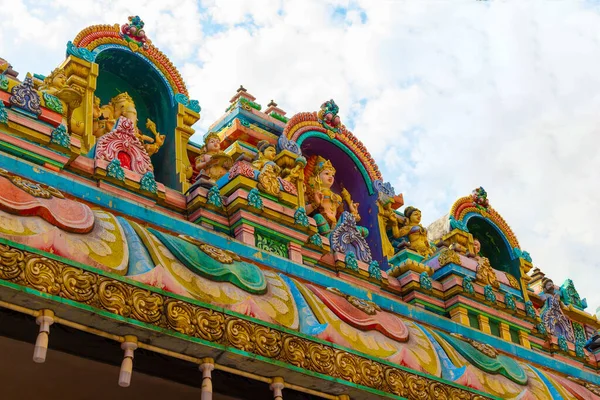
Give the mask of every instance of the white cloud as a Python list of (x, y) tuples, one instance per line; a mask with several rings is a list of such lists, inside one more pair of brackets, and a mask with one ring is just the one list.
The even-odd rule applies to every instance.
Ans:
[[(178, 64), (193, 97), (199, 99), (204, 111), (198, 130), (204, 130), (221, 115), (239, 84), (243, 84), (265, 106), (271, 98), (290, 113), (316, 110), (322, 101), (332, 98), (339, 104), (342, 118), (367, 145), (385, 175), (404, 195), (407, 203), (422, 207), (426, 223), (446, 213), (454, 200), (482, 184), (488, 191), (491, 203), (505, 218), (537, 265), (558, 283), (571, 276), (582, 295), (588, 297), (592, 312), (600, 302), (600, 295), (592, 278), (600, 265), (595, 253), (595, 232), (600, 225), (599, 146), (600, 74), (600, 10), (590, 2), (557, 2), (523, 1), (515, 2), (445, 1), (395, 2), (349, 1), (205, 1), (203, 12), (193, 0), (174, 8), (165, 2), (136, 0), (123, 3), (90, 0), (73, 3), (66, 0), (42, 3), (11, 0), (9, 8), (0, 3), (0, 55), (12, 62), (18, 71), (47, 73), (63, 58), (65, 45), (85, 26), (100, 23), (123, 23), (128, 15), (142, 14), (149, 38)], [(217, 23), (204, 32), (201, 24)]]

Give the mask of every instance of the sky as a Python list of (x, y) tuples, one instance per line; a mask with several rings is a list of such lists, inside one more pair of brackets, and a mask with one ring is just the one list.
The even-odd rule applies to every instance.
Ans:
[(316, 111), (324, 100), (334, 99), (339, 106), (341, 120), (367, 146), (388, 182), (404, 195), (405, 203), (422, 209), (424, 226), (448, 213), (453, 202), (481, 185), (486, 189), (490, 203), (512, 227), (523, 249), (531, 254), (534, 264), (558, 284), (571, 277), (581, 296), (587, 298), (591, 314), (600, 306), (600, 291), (597, 287), (600, 259), (594, 237), (600, 225), (600, 85), (600, 0), (494, 1), (458, 0), (382, 1), (303, 0), (299, 1), (265, 0), (149, 1), (79, 0), (0, 0), (0, 57), (6, 58), (23, 77), (27, 72), (47, 74), (64, 59), (66, 45), (81, 29), (94, 24), (124, 24), (130, 15), (141, 15), (147, 36), (178, 66), (192, 98), (199, 100), (203, 113), (193, 140), (200, 141), (203, 133), (224, 111), (240, 83), (265, 107), (272, 98), (291, 116), (297, 112)]

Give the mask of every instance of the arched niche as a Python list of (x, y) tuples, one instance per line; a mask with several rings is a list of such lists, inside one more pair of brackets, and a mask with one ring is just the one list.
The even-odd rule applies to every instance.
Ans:
[(330, 160), (336, 170), (335, 181), (333, 187), (334, 192), (340, 193), (342, 188), (346, 188), (352, 197), (353, 201), (359, 203), (359, 213), (362, 220), (357, 224), (369, 229), (369, 234), (366, 240), (371, 250), (373, 259), (379, 262), (381, 268), (385, 270), (389, 268), (387, 261), (382, 252), (380, 231), (378, 225), (377, 195), (374, 191), (372, 182), (366, 170), (353, 153), (344, 144), (330, 139), (326, 134), (315, 131), (311, 131), (302, 134), (297, 141), (301, 148), (302, 153), (307, 159), (315, 154)]
[(174, 134), (176, 123), (176, 104), (174, 100), (173, 91), (167, 80), (153, 64), (141, 54), (132, 52), (129, 48), (113, 44), (100, 46), (94, 50), (96, 56), (95, 60), (99, 68), (95, 96), (99, 97), (102, 105), (106, 104), (115, 96), (126, 91), (131, 96), (135, 103), (138, 116), (138, 128), (149, 137), (154, 136), (146, 127), (147, 117), (156, 123), (157, 129), (160, 133), (166, 136), (164, 144), (158, 152), (151, 157), (156, 180), (174, 189), (181, 189), (179, 183), (175, 169), (176, 155)]
[(479, 240), (481, 247), (480, 254), (488, 258), (492, 267), (497, 270), (506, 272), (519, 279), (521, 276), (519, 260), (515, 256), (509, 242), (500, 229), (494, 223), (478, 214), (467, 214), (465, 218), (468, 229), (475, 239)]

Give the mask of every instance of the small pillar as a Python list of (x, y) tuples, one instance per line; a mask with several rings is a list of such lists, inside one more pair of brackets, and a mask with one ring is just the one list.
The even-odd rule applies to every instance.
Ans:
[(491, 329), (489, 323), (489, 318), (486, 316), (480, 314), (477, 316), (480, 328), (481, 331), (488, 334), (491, 334)]
[(286, 112), (277, 106), (279, 105), (272, 100), (271, 100), (267, 106), (267, 107), (264, 112), (266, 113), (264, 114), (270, 115), (272, 111), (273, 112), (282, 116), (285, 116)]
[(272, 384), (271, 382), (270, 388), (273, 392), (274, 398), (274, 400), (283, 400), (282, 390), (284, 389), (284, 382), (283, 378), (279, 377), (274, 377), (276, 378), (272, 378)]
[(506, 341), (510, 342), (512, 341), (510, 333), (510, 329), (509, 325), (503, 322), (500, 322), (499, 327), (500, 334), (502, 338)]
[(214, 359), (210, 358), (204, 358), (198, 368), (203, 372), (202, 380), (201, 395), (201, 400), (212, 400), (212, 395), (213, 391), (212, 384), (212, 372), (214, 369)]
[(290, 260), (296, 263), (302, 264), (303, 263), (302, 254), (302, 246), (299, 244), (294, 242), (290, 242), (288, 245), (288, 251)]
[(125, 340), (121, 345), (121, 347), (124, 351), (124, 357), (122, 362), (120, 371), (118, 384), (122, 387), (129, 387), (131, 379), (133, 363), (134, 354), (134, 350), (138, 347), (137, 337), (129, 335), (125, 335)]
[(49, 339), (49, 331), (50, 327), (54, 322), (54, 312), (45, 308), (44, 310), (40, 310), (40, 314), (36, 317), (36, 323), (40, 326), (34, 349), (33, 361), (37, 363), (44, 363), (46, 358)]
[(465, 326), (470, 326), (467, 309), (462, 307), (456, 307), (451, 310), (450, 309), (450, 314), (451, 318), (453, 321)]
[(255, 244), (254, 227), (249, 225), (243, 224), (235, 228), (234, 234), (236, 239), (246, 244), (254, 246)]
[(518, 333), (520, 344), (524, 347), (531, 349), (531, 344), (529, 340), (529, 336), (527, 332), (522, 330), (519, 330)]

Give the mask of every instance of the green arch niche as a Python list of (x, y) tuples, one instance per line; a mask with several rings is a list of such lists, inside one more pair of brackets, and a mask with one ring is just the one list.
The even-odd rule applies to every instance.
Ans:
[(301, 134), (297, 141), (297, 143), (300, 147), (304, 141), (309, 138), (319, 138), (333, 144), (340, 149), (353, 160), (354, 164), (356, 165), (368, 189), (369, 195), (373, 195), (374, 191), (372, 182), (370, 177), (363, 164), (353, 152), (343, 143), (336, 139), (332, 139), (327, 135), (321, 132), (315, 131), (310, 131)]
[(491, 266), (497, 270), (509, 273), (518, 279), (521, 277), (519, 260), (515, 258), (511, 247), (508, 241), (499, 228), (492, 222), (479, 214), (469, 213), (465, 218), (468, 229), (475, 239), (478, 239), (481, 245), (481, 254), (489, 259)]
[(166, 79), (154, 64), (140, 54), (132, 52), (129, 48), (117, 45), (103, 45), (94, 50), (96, 56), (95, 61), (99, 67), (99, 72), (95, 96), (100, 97), (102, 106), (119, 93), (127, 92), (134, 100), (138, 114), (138, 128), (146, 135), (154, 137), (145, 127), (147, 118), (152, 119), (156, 124), (158, 130), (161, 134), (166, 135), (165, 142), (161, 149), (151, 157), (154, 167), (156, 180), (172, 188), (181, 190), (175, 169), (176, 156), (175, 149), (176, 105), (173, 98), (173, 90)]

